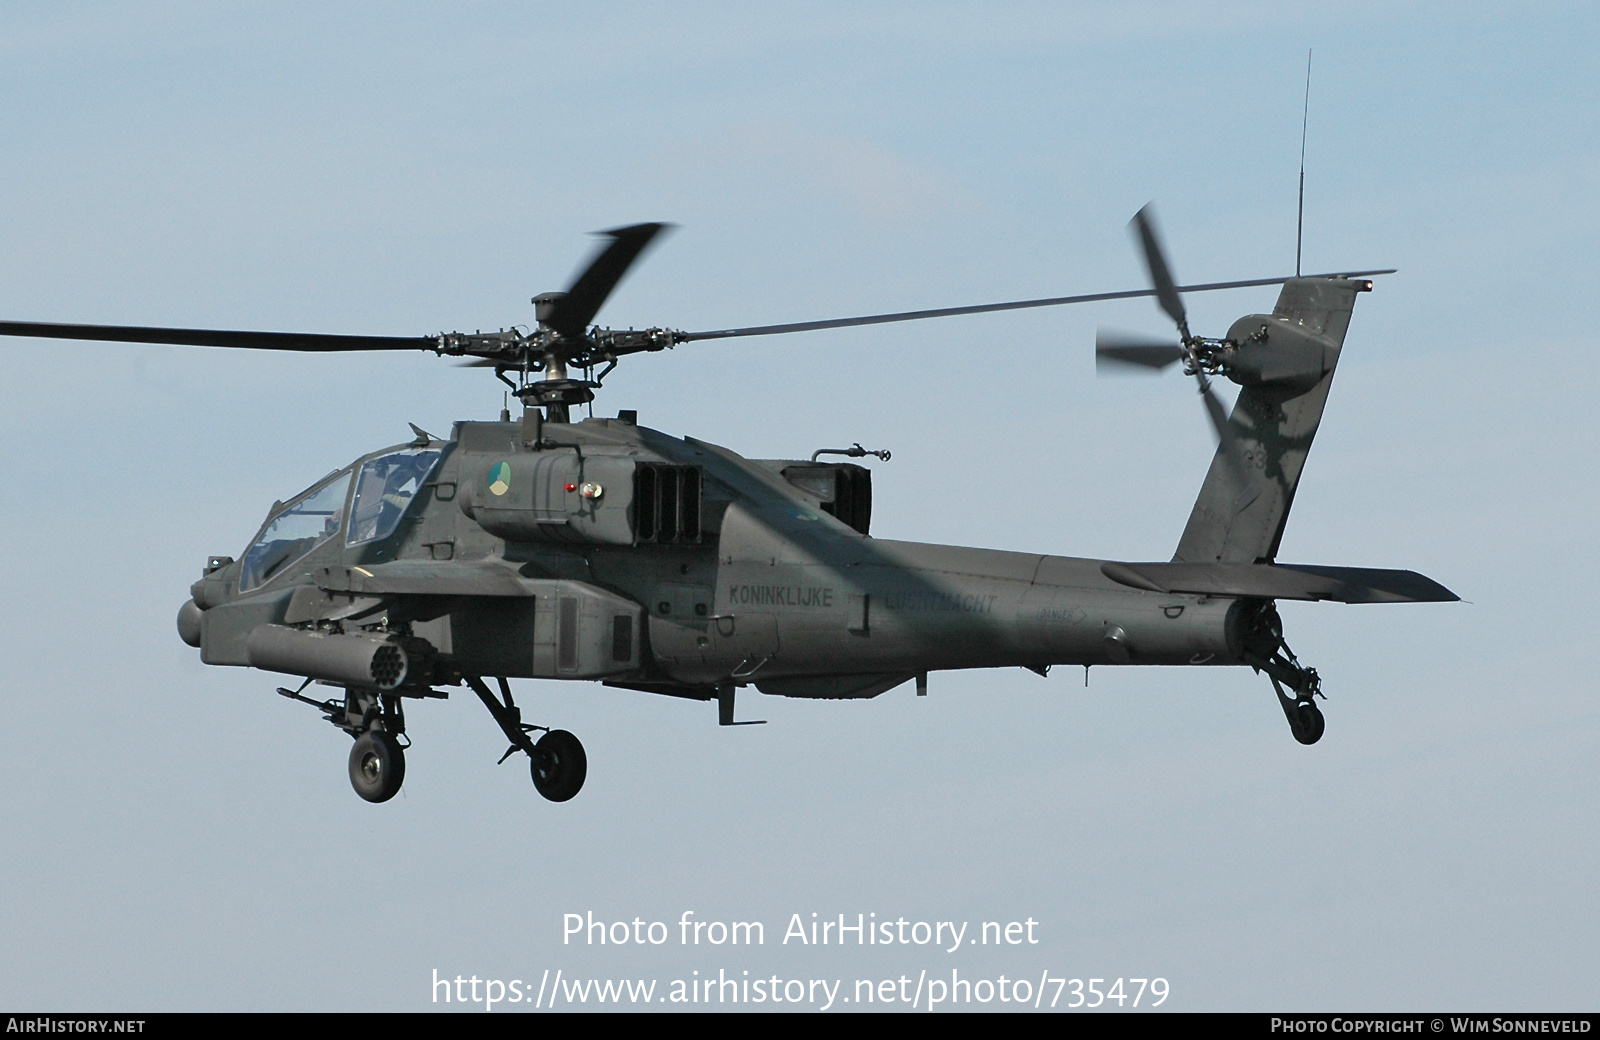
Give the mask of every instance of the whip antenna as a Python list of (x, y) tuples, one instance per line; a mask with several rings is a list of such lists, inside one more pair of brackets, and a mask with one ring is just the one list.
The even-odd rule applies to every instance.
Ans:
[(1308, 47), (1308, 54), (1302, 125), (1302, 145), (1300, 157), (1299, 190), (1297, 213), (1296, 278), (1301, 275), (1301, 259), (1303, 236), (1303, 216), (1306, 142), (1309, 104), (1309, 88), (1310, 84), (1312, 51)]

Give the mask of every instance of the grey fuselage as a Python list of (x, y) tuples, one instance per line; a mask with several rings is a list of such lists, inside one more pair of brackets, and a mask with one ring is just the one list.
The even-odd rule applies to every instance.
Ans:
[[(535, 434), (516, 422), (457, 424), (450, 441), (430, 443), (441, 455), (389, 537), (354, 545), (336, 534), (240, 595), (240, 563), (220, 560), (194, 588), (203, 656), (209, 664), (253, 664), (246, 642), (258, 625), (305, 625), (397, 633), (426, 642), (437, 660), (430, 679), (448, 682), (452, 675), (599, 679), (660, 692), (702, 698), (718, 687), (753, 684), (774, 695), (833, 698), (870, 696), (933, 670), (1074, 664), (1239, 664), (1238, 598), (1143, 591), (1109, 580), (1097, 560), (896, 541), (867, 536), (871, 487), (861, 467), (746, 459), (713, 444), (671, 437), (615, 418), (568, 424), (547, 423)], [(341, 524), (355, 511), (353, 485)], [(844, 502), (847, 483), (858, 501)]]

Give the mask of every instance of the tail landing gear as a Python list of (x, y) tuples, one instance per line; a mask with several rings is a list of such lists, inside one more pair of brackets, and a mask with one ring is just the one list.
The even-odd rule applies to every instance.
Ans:
[[(522, 723), (520, 710), (515, 704), (507, 681), (502, 676), (497, 680), (504, 703), (492, 693), (479, 677), (464, 677), (464, 681), (479, 696), (511, 743), (500, 762), (521, 750), (529, 756), (531, 776), (536, 790), (550, 801), (561, 802), (572, 799), (581, 789), (586, 778), (588, 760), (580, 741), (571, 732)], [(529, 734), (544, 729), (544, 735), (535, 743)]]
[(1322, 737), (1325, 727), (1325, 720), (1321, 712), (1309, 695), (1299, 698), (1291, 698), (1284, 691), (1277, 678), (1272, 677), (1274, 688), (1295, 739), (1303, 745), (1313, 745)]
[(1283, 639), (1281, 619), (1271, 601), (1262, 601), (1253, 607), (1241, 626), (1244, 635), (1243, 660), (1257, 671), (1267, 673), (1295, 739), (1303, 745), (1312, 745), (1319, 741), (1325, 731), (1325, 718), (1313, 699), (1321, 696), (1320, 679), (1315, 669), (1301, 665)]

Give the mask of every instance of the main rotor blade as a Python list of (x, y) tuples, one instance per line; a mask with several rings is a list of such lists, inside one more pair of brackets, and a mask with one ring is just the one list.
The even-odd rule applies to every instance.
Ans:
[(1171, 342), (1126, 334), (1099, 328), (1096, 337), (1096, 366), (1098, 374), (1139, 369), (1158, 371), (1184, 358), (1184, 352), (1180, 345)]
[(670, 226), (662, 223), (645, 223), (602, 232), (613, 240), (600, 250), (557, 303), (551, 316), (545, 324), (563, 336), (571, 338), (582, 336), (605, 301), (643, 251), (658, 234)]
[[(1151, 288), (966, 306), (867, 315), (856, 317), (696, 332), (674, 333), (675, 342), (771, 335), (994, 312), (1156, 296), (1157, 292)], [(1176, 292), (1198, 292), (1282, 284), (1298, 276), (1290, 275), (1279, 277), (1177, 286)], [(1395, 273), (1395, 269), (1338, 272), (1301, 276), (1308, 278), (1361, 277)]]
[(1156, 295), (1161, 307), (1187, 337), (1186, 313), (1179, 290), (1176, 286), (1154, 225), (1153, 203), (1148, 203), (1135, 214), (1130, 224), (1136, 231)]
[(246, 331), (0, 321), (0, 335), (76, 340), (125, 342), (318, 352), (420, 349), (436, 349), (438, 337), (401, 337)]

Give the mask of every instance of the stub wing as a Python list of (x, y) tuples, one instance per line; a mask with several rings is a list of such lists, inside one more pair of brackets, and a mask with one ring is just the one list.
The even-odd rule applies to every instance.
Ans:
[(1107, 578), (1127, 586), (1156, 592), (1303, 600), (1327, 600), (1349, 603), (1447, 602), (1460, 600), (1456, 594), (1426, 576), (1407, 570), (1284, 564), (1204, 563), (1133, 563), (1105, 562), (1100, 568)]
[(417, 595), (523, 597), (533, 596), (535, 592), (527, 583), (520, 581), (517, 571), (511, 567), (493, 562), (466, 563), (457, 561), (399, 560), (386, 563), (361, 566), (339, 566), (323, 568), (316, 576), (316, 585), (323, 590), (371, 595)]

